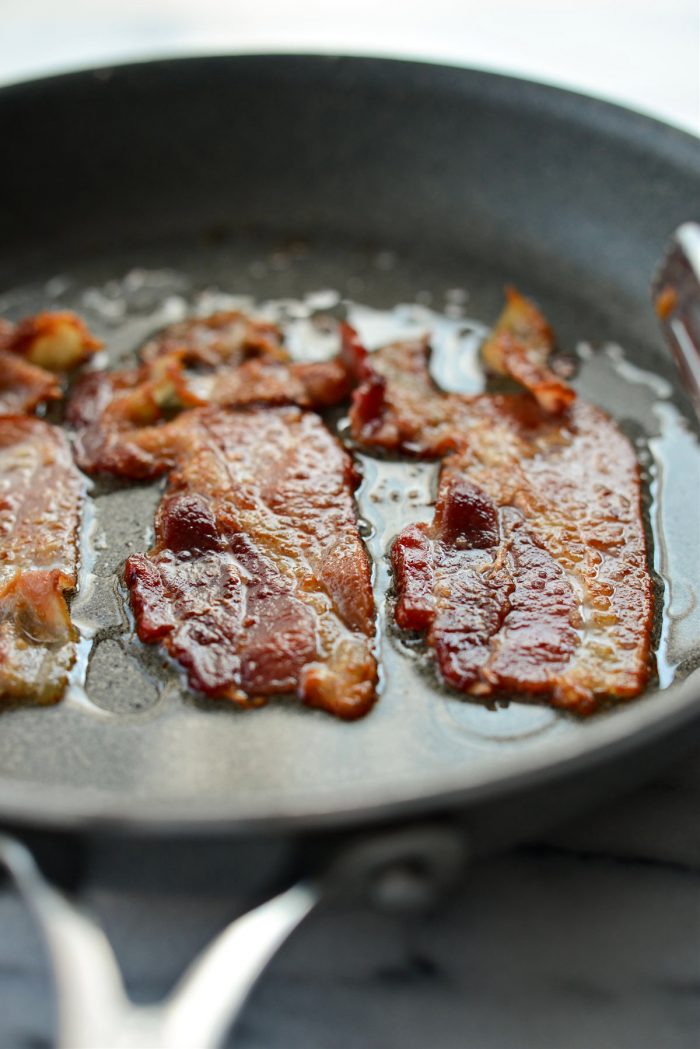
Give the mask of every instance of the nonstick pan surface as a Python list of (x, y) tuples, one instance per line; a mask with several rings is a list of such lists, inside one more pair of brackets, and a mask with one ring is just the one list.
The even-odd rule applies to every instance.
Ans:
[(148, 548), (159, 487), (95, 483), (87, 516), (81, 589), (73, 613), (86, 634), (74, 687), (56, 708), (10, 708), (0, 715), (0, 817), (37, 823), (215, 830), (344, 823), (459, 805), (467, 811), (568, 789), (590, 796), (639, 776), (700, 726), (700, 553), (698, 448), (691, 413), (656, 325), (647, 292), (653, 269), (673, 228), (697, 214), (700, 198), (700, 142), (646, 118), (568, 93), (498, 76), (401, 62), (311, 57), (248, 57), (177, 60), (82, 73), (0, 91), (0, 135), (6, 160), (0, 167), (0, 308), (13, 318), (53, 304), (78, 308), (108, 344), (111, 361), (126, 360), (147, 334), (188, 311), (241, 303), (281, 316), (299, 353), (332, 348), (327, 319), (347, 310), (373, 345), (406, 331), (433, 330), (437, 377), (458, 389), (476, 389), (475, 355), (482, 327), (494, 319), (507, 280), (539, 300), (576, 367), (578, 390), (613, 414), (637, 445), (643, 467), (657, 591), (658, 674), (645, 696), (583, 721), (539, 705), (513, 703), (493, 709), (440, 689), (423, 656), (393, 634), (387, 612), (387, 546), (404, 521), (429, 515), (437, 468), (364, 459), (360, 506), (366, 540), (374, 559), (381, 631), (382, 695), (369, 717), (348, 725), (284, 699), (250, 712), (191, 696), (158, 650), (135, 642), (119, 571), (128, 553)]

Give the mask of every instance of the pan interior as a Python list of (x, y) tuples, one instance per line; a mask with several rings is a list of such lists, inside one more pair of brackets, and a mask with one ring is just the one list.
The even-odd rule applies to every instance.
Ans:
[(575, 361), (577, 390), (615, 416), (636, 445), (643, 468), (657, 595), (657, 677), (646, 696), (583, 721), (540, 705), (513, 702), (491, 707), (447, 691), (438, 685), (423, 652), (396, 637), (387, 614), (388, 545), (403, 523), (429, 517), (438, 468), (360, 457), (364, 478), (358, 497), (364, 535), (374, 561), (379, 613), (382, 679), (380, 700), (366, 719), (348, 725), (284, 698), (252, 712), (192, 696), (158, 649), (137, 642), (119, 572), (126, 556), (149, 547), (160, 487), (95, 482), (86, 516), (80, 591), (73, 601), (73, 614), (84, 635), (74, 681), (64, 701), (52, 708), (15, 707), (0, 715), (0, 780), (50, 792), (69, 787), (108, 811), (130, 812), (153, 803), (175, 814), (194, 807), (235, 817), (265, 813), (359, 807), (379, 797), (392, 798), (453, 783), (476, 786), (596, 746), (605, 725), (615, 734), (635, 728), (665, 706), (668, 687), (687, 677), (698, 663), (700, 562), (697, 497), (700, 457), (686, 402), (659, 339), (640, 337), (638, 320), (611, 295), (608, 303), (587, 294), (586, 285), (558, 287), (555, 278), (469, 260), (339, 244), (238, 237), (217, 243), (188, 241), (81, 261), (0, 296), (0, 313), (15, 318), (50, 305), (76, 308), (107, 343), (110, 364), (127, 360), (146, 335), (187, 313), (240, 305), (282, 319), (294, 354), (324, 354), (334, 351), (333, 317), (346, 310), (372, 347), (412, 331), (433, 333), (435, 377), (446, 387), (471, 393), (483, 382), (476, 361), (480, 337), (498, 312), (504, 282), (511, 281), (538, 299), (558, 333), (561, 350)]

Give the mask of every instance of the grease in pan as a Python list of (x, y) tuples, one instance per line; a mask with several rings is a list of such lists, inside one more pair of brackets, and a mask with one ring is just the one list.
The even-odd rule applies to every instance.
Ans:
[[(420, 456), (445, 456), (435, 521), (404, 530), (391, 549), (398, 594), (396, 617), (400, 627), (426, 632), (444, 680), (455, 688), (480, 696), (531, 695), (587, 714), (604, 698), (626, 698), (642, 690), (648, 675), (652, 601), (641, 514), (639, 469), (632, 448), (607, 415), (582, 401), (549, 366), (552, 332), (535, 305), (510, 288), (505, 309), (482, 351), (488, 367), (526, 387), (527, 393), (466, 396), (442, 393), (429, 376), (427, 339), (391, 345), (369, 356), (350, 326), (341, 326), (342, 353), (319, 364), (290, 361), (277, 326), (231, 310), (175, 324), (145, 343), (137, 369), (87, 373), (73, 391), (67, 418), (77, 429), (78, 462), (84, 467), (143, 479), (170, 470), (169, 490), (158, 514), (156, 549), (147, 557), (130, 558), (126, 572), (142, 640), (161, 640), (187, 671), (191, 686), (208, 694), (255, 705), (269, 695), (296, 691), (305, 701), (345, 717), (361, 716), (374, 700), (376, 671), (369, 640), (373, 627), (369, 566), (357, 532), (349, 459), (314, 413), (272, 408), (281, 401), (323, 407), (343, 400), (357, 380), (351, 412), (353, 437), (360, 446)], [(181, 524), (204, 521), (203, 530)], [(221, 406), (202, 412), (202, 402)]]

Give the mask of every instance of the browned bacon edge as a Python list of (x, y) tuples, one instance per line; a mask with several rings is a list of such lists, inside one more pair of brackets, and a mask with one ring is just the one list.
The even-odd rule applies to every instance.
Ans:
[[(463, 448), (475, 412), (483, 405), (486, 412), (498, 401), (490, 394), (471, 397), (446, 393), (438, 388), (429, 373), (430, 348), (428, 338), (397, 342), (368, 354), (353, 329), (347, 328), (344, 335), (344, 349), (352, 360), (359, 383), (354, 391), (349, 415), (353, 439), (361, 446), (415, 456), (440, 457)], [(490, 369), (513, 379), (534, 396), (533, 413), (537, 415), (536, 406), (544, 412), (559, 415), (573, 404), (576, 392), (550, 370), (547, 362), (554, 345), (553, 335), (545, 319), (533, 303), (509, 287), (505, 307), (494, 329), (482, 347), (482, 356)]]
[(76, 654), (77, 633), (71, 622), (66, 595), (77, 583), (79, 519), (84, 487), (83, 479), (73, 465), (70, 449), (62, 431), (40, 420), (21, 416), (0, 417), (0, 700), (29, 700), (46, 705), (61, 698)]
[(41, 404), (62, 398), (61, 388), (56, 376), (8, 352), (0, 350), (0, 415), (28, 413), (33, 411)]
[(41, 313), (15, 324), (0, 318), (0, 415), (32, 412), (42, 404), (62, 398), (62, 389), (55, 373), (69, 370), (84, 362), (101, 344), (90, 333), (80, 318), (70, 311)]
[(506, 304), (493, 330), (482, 346), (482, 357), (487, 367), (497, 374), (509, 377), (533, 394), (542, 408), (546, 411), (557, 414), (566, 410), (575, 398), (575, 391), (549, 367), (548, 360), (554, 348), (554, 336), (548, 323), (536, 306), (513, 287), (507, 287), (506, 292)]
[(401, 628), (425, 631), (443, 678), (455, 688), (477, 695), (517, 694), (541, 697), (586, 714), (607, 698), (626, 698), (642, 691), (649, 673), (652, 596), (641, 510), (639, 467), (632, 446), (604, 413), (566, 392), (555, 404), (532, 379), (541, 380), (552, 337), (544, 319), (529, 302), (513, 291), (491, 342), (509, 354), (519, 339), (518, 362), (535, 370), (516, 374), (535, 394), (461, 396), (443, 393), (430, 378), (428, 341), (399, 342), (367, 355), (356, 337), (346, 336), (359, 368), (360, 384), (354, 393), (350, 414), (352, 436), (360, 447), (426, 457), (447, 457), (442, 468), (436, 516), (431, 526), (411, 526), (398, 537), (391, 551), (397, 583), (396, 621)]
[(302, 701), (349, 720), (365, 715), (375, 700), (376, 662), (373, 652), (374, 612), (369, 562), (358, 532), (352, 491), (356, 481), (351, 459), (317, 416), (292, 407), (227, 411), (212, 409), (193, 410), (170, 424), (180, 443), (156, 521), (156, 546), (146, 555), (133, 555), (126, 563), (125, 575), (141, 641), (161, 643), (186, 672), (192, 689), (244, 705), (257, 705), (274, 695), (295, 692)]
[(475, 695), (515, 694), (547, 697), (552, 703), (586, 715), (608, 698), (622, 699), (637, 695), (648, 679), (653, 599), (641, 513), (639, 468), (630, 444), (603, 412), (578, 400), (563, 424), (544, 414), (534, 427), (525, 397), (510, 400), (502, 399), (486, 414), (480, 401), (463, 451), (445, 459), (433, 524), (410, 526), (399, 535), (391, 550), (397, 590), (396, 623), (403, 629), (425, 631), (442, 676), (449, 685)]
[(429, 371), (430, 348), (427, 338), (391, 344), (371, 353), (366, 352), (353, 332), (353, 351), (359, 383), (353, 393), (349, 415), (352, 437), (359, 446), (368, 449), (426, 458), (440, 457), (464, 446), (463, 426), (467, 426), (477, 404), (491, 405), (499, 399), (488, 396), (473, 398), (443, 393), (434, 382)]
[(153, 477), (167, 468), (172, 460), (161, 453), (163, 439), (156, 431), (184, 409), (208, 405), (230, 407), (295, 404), (307, 408), (328, 408), (348, 398), (354, 377), (345, 355), (325, 362), (292, 362), (281, 342), (281, 333), (276, 326), (251, 319), (236, 311), (183, 321), (164, 330), (141, 349), (142, 365), (133, 369), (88, 374), (77, 384), (69, 404), (68, 421), (76, 430), (76, 456), (80, 466), (88, 472), (102, 471), (133, 478)]
[(63, 372), (70, 371), (86, 361), (94, 352), (102, 346), (102, 342), (94, 337), (81, 318), (71, 311), (47, 311), (25, 318), (16, 325), (0, 319), (0, 349), (21, 356), (34, 365), (52, 372)]

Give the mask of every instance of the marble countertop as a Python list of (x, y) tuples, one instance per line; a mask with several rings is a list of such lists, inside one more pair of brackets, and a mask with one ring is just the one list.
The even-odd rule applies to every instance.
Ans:
[[(328, 905), (310, 916), (284, 947), (257, 986), (229, 1043), (243, 1049), (534, 1049), (695, 1049), (700, 1031), (700, 750), (695, 750), (657, 779), (624, 799), (600, 808), (530, 845), (472, 866), (453, 895), (431, 916), (394, 916), (362, 906)], [(81, 900), (102, 921), (115, 946), (132, 996), (139, 1001), (155, 1000), (165, 993), (194, 955), (236, 912), (236, 887), (203, 894), (181, 893), (174, 878), (130, 893), (107, 888), (88, 890)], [(51, 1044), (53, 1001), (41, 943), (28, 915), (14, 892), (0, 891), (0, 1044), (5, 1049), (38, 1049)]]

